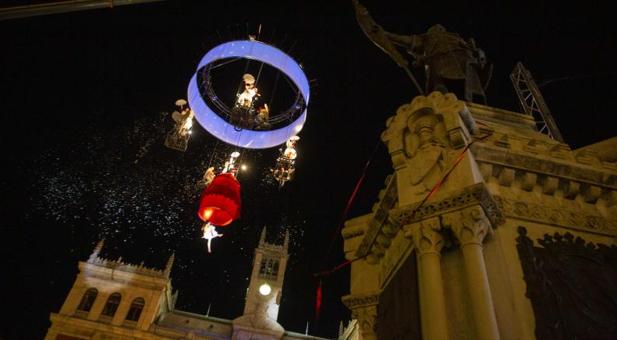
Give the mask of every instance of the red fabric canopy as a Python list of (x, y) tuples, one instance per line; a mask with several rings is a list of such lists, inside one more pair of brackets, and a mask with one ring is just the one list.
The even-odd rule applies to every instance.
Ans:
[(240, 187), (239, 183), (232, 174), (227, 173), (216, 176), (210, 184), (205, 189), (202, 194), (198, 214), (199, 218), (216, 226), (225, 226), (237, 219), (240, 215), (241, 202)]

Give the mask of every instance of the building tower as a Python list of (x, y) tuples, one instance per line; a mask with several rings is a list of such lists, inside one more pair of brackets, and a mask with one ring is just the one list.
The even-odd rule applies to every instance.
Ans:
[(246, 300), (243, 315), (233, 321), (234, 334), (232, 339), (280, 339), (283, 335), (284, 329), (277, 321), (288, 255), (289, 234), (286, 230), (283, 246), (266, 242), (266, 229), (264, 228), (261, 234), (259, 244), (255, 251), (251, 276), (246, 295)]
[(147, 338), (151, 326), (161, 315), (173, 309), (173, 299), (171, 292), (171, 281), (169, 277), (175, 255), (171, 255), (163, 271), (143, 266), (124, 263), (122, 259), (110, 260), (99, 257), (104, 243), (100, 241), (86, 262), (79, 261), (79, 273), (59, 313), (52, 313), (50, 317), (52, 324), (45, 339), (76, 339), (104, 337), (114, 335), (114, 338)]

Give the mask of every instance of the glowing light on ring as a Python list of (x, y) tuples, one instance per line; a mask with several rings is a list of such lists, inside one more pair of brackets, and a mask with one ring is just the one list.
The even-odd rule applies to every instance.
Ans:
[(304, 110), (295, 120), (285, 127), (274, 130), (264, 131), (257, 131), (244, 129), (240, 131), (236, 131), (233, 126), (214, 112), (206, 103), (200, 93), (197, 81), (197, 72), (193, 76), (188, 87), (188, 98), (191, 109), (195, 112), (195, 117), (199, 124), (216, 137), (224, 142), (241, 147), (257, 149), (274, 147), (283, 143), (301, 130), (306, 119), (308, 102), (310, 94), (308, 80), (298, 63), (285, 53), (274, 47), (258, 41), (243, 40), (228, 42), (218, 45), (204, 55), (199, 64), (197, 70), (219, 59), (239, 57), (264, 62), (274, 67), (285, 74), (296, 85), (303, 97), (306, 104)]

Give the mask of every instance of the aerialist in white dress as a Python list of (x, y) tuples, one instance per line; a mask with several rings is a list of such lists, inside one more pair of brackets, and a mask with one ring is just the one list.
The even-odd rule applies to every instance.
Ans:
[(206, 239), (207, 241), (208, 252), (211, 253), (211, 245), (212, 239), (219, 237), (222, 237), (223, 235), (218, 233), (215, 228), (215, 226), (214, 226), (209, 223), (205, 223), (202, 228), (203, 228), (203, 234), (202, 238)]

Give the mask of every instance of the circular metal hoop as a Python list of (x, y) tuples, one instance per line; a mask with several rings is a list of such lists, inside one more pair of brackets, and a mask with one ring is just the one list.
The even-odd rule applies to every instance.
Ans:
[(196, 70), (198, 70), (219, 59), (239, 57), (264, 62), (284, 73), (297, 87), (304, 99), (305, 109), (298, 117), (287, 126), (274, 130), (263, 131), (247, 130), (237, 131), (232, 124), (223, 119), (210, 108), (200, 93), (197, 78), (197, 71), (192, 77), (188, 87), (188, 98), (191, 109), (195, 112), (195, 116), (200, 125), (217, 138), (227, 143), (245, 148), (259, 149), (273, 147), (281, 144), (301, 131), (306, 118), (310, 93), (308, 80), (298, 63), (285, 53), (274, 47), (258, 41), (241, 40), (223, 43), (210, 50), (201, 60)]

